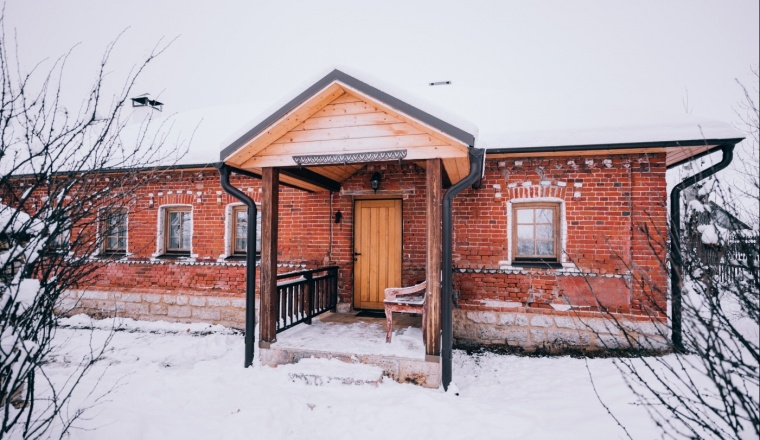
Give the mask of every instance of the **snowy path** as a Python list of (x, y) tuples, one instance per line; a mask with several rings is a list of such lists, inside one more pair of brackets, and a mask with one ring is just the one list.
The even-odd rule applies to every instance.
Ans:
[[(455, 351), (454, 380), (460, 395), (387, 381), (377, 387), (334, 384), (315, 386), (289, 380), (288, 374), (295, 366), (242, 368), (243, 336), (217, 333), (197, 337), (184, 331), (180, 333), (117, 332), (105, 358), (85, 380), (72, 407), (92, 404), (96, 395), (85, 395), (104, 371), (100, 387), (117, 384), (115, 389), (102, 403), (90, 410), (72, 433), (72, 439), (343, 439), (513, 439), (625, 439), (625, 434), (608, 415), (593, 393), (584, 359), (564, 358), (529, 358), (493, 355), (471, 356)], [(659, 437), (643, 408), (633, 405), (634, 398), (610, 358), (588, 360), (598, 391), (635, 438), (648, 439)], [(59, 382), (72, 372), (72, 360), (80, 359), (92, 336), (96, 346), (108, 333), (102, 330), (59, 329), (56, 342), (69, 341), (66, 356), (60, 355), (46, 370)]]

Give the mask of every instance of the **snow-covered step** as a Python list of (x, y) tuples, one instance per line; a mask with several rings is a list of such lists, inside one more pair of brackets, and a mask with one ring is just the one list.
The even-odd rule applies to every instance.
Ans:
[(337, 359), (315, 358), (305, 358), (294, 364), (289, 367), (289, 376), (292, 381), (302, 381), (310, 385), (322, 385), (330, 383), (335, 383), (357, 385), (367, 384), (376, 386), (382, 381), (383, 375), (383, 369), (377, 366), (358, 363), (349, 363), (341, 361)]

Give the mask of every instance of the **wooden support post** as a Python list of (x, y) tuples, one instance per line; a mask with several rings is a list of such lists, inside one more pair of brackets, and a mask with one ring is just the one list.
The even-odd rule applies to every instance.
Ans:
[(267, 345), (276, 341), (276, 323), (279, 305), (279, 299), (277, 295), (277, 257), (279, 182), (279, 171), (275, 168), (262, 168), (262, 215), (261, 252), (260, 269), (261, 273), (260, 304), (261, 313), (260, 326), (260, 344)]
[(426, 239), (427, 251), (427, 286), (425, 306), (427, 309), (425, 315), (425, 339), (426, 355), (439, 356), (441, 352), (441, 268), (442, 232), (441, 216), (442, 210), (441, 200), (442, 186), (442, 165), (440, 159), (426, 159), (426, 189), (427, 235)]

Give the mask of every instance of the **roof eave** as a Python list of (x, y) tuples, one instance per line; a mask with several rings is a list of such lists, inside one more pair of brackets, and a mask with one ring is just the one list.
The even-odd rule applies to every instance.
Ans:
[(334, 82), (339, 82), (389, 106), (406, 115), (432, 127), (453, 138), (469, 146), (475, 145), (475, 136), (435, 116), (405, 102), (337, 69), (335, 69), (329, 73), (274, 112), (227, 146), (223, 148), (219, 157), (223, 161), (231, 156), (247, 143), (310, 98)]

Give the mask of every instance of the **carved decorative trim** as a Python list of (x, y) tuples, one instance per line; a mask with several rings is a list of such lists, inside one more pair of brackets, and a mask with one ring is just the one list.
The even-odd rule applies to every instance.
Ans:
[(401, 160), (405, 158), (407, 154), (407, 150), (393, 150), (378, 152), (370, 152), (339, 154), (309, 155), (293, 156), (293, 160), (299, 165), (323, 165), (340, 164), (359, 163), (385, 161)]

